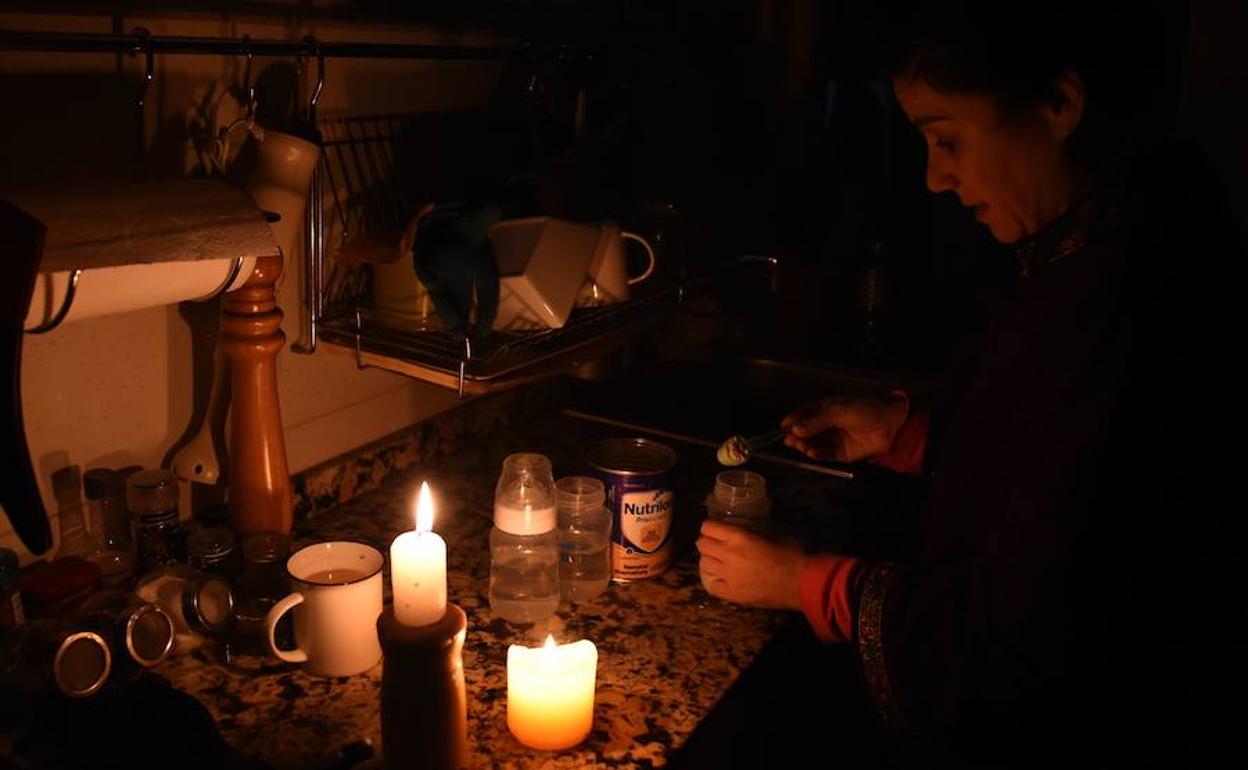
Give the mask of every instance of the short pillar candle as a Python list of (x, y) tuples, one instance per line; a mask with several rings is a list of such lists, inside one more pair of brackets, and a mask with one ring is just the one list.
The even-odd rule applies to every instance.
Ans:
[(584, 740), (592, 728), (598, 654), (595, 645), (587, 639), (565, 645), (556, 645), (552, 636), (548, 636), (544, 646), (535, 649), (513, 644), (509, 647), (507, 665), (507, 719), (509, 731), (524, 745), (541, 750), (558, 750), (572, 747)]

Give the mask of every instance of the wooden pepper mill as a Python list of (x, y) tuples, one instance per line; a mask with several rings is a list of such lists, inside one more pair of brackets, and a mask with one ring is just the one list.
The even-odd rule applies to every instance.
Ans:
[(378, 619), (377, 625), (383, 656), (381, 703), (382, 741), (386, 766), (392, 770), (423, 768), (427, 770), (454, 770), (463, 766), (467, 758), (467, 706), (462, 654), (467, 624), (466, 614), (456, 604), (450, 604), (440, 621), (424, 626), (407, 626), (399, 623), (391, 607), (387, 607)]
[(293, 493), (289, 475), (280, 411), (275, 359), (284, 344), (285, 336), (280, 327), (283, 315), (277, 306), (275, 284), (282, 271), (282, 257), (275, 255), (258, 257), (251, 276), (242, 287), (225, 295), (221, 323), (221, 347), (230, 362), (232, 387), (229, 465), (230, 503), (233, 527), (241, 534), (260, 531), (290, 532), (293, 521)]

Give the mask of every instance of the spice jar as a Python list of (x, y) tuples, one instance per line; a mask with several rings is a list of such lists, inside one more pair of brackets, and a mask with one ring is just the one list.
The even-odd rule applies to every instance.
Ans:
[(87, 601), (78, 611), (77, 619), (80, 626), (96, 632), (108, 642), (115, 666), (120, 669), (124, 660), (148, 669), (162, 662), (173, 650), (175, 638), (175, 625), (173, 619), (155, 603), (146, 602), (131, 593), (120, 591), (104, 591)]
[(270, 608), (290, 592), (290, 583), (285, 564), (290, 552), (290, 538), (281, 532), (257, 532), (243, 536), (242, 543), (244, 565), (237, 583), (237, 602), (235, 608), (235, 628), (230, 641), (234, 653), (250, 655), (267, 655), (267, 644), (265, 638), (265, 619)]
[(234, 607), (233, 592), (228, 582), (220, 576), (208, 574), (184, 564), (166, 564), (143, 575), (136, 587), (136, 593), (143, 601), (155, 603), (173, 620), (175, 627), (175, 652), (181, 654), (198, 648), (209, 638), (223, 635), (231, 627)]
[(0, 633), (0, 708), (16, 704), (20, 708), (30, 708), (35, 702), (58, 694), (76, 698), (94, 695), (103, 685), (111, 672), (111, 654), (107, 642), (97, 633), (79, 628), (60, 619), (37, 619)]
[(140, 470), (126, 480), (126, 497), (129, 510), (137, 519), (138, 561), (141, 573), (162, 565), (186, 562), (186, 535), (178, 516), (179, 490), (176, 476), (166, 470)]
[(121, 587), (129, 585), (133, 581), (136, 557), (131, 518), (126, 503), (126, 488), (124, 472), (106, 468), (94, 468), (83, 473), (83, 486), (87, 509), (87, 525), (93, 536), (93, 548), (83, 556), (101, 568), (102, 584), (107, 587)]
[(187, 539), (188, 564), (205, 572), (222, 576), (232, 581), (237, 576), (239, 559), (235, 545), (234, 533), (226, 527), (215, 526), (202, 528), (191, 533)]

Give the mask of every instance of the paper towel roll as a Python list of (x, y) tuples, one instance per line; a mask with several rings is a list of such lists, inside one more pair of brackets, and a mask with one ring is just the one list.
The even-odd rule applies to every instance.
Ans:
[[(221, 290), (234, 265), (234, 259), (212, 259), (208, 260), (125, 265), (84, 270), (79, 280), (75, 298), (65, 322), (69, 322), (189, 300), (206, 299)], [(68, 288), (70, 272), (40, 273), (25, 326), (31, 328), (49, 319), (59, 310)], [(250, 276), (256, 261), (254, 257), (244, 258), (241, 269), (226, 290), (238, 289)]]

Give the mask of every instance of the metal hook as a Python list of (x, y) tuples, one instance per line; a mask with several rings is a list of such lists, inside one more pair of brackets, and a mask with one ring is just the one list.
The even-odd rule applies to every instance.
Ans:
[(317, 82), (311, 97), (308, 108), (308, 122), (310, 127), (315, 130), (316, 124), (317, 110), (324, 86), (325, 78), (325, 57), (315, 37), (309, 36), (304, 39), (311, 48), (317, 59)]
[(141, 163), (145, 157), (146, 150), (145, 111), (148, 91), (154, 79), (154, 51), (150, 33), (145, 27), (137, 27), (134, 33), (137, 39), (136, 52), (143, 52), (145, 56), (145, 71), (141, 82), (139, 95), (137, 103), (138, 117), (138, 157)]
[(51, 331), (61, 324), (69, 313), (76, 294), (76, 289), (83, 269), (75, 269), (71, 272), (65, 296), (60, 307), (54, 316), (46, 322), (24, 331), (29, 334), (41, 334)]
[(246, 117), (248, 121), (254, 120), (256, 109), (255, 88), (251, 78), (253, 59), (252, 42), (249, 35), (244, 35), (242, 39), (242, 46), (245, 59), (244, 80), (244, 91), (247, 100), (246, 111)]
[(355, 357), (358, 370), (365, 368), (362, 359), (362, 319), (360, 310), (357, 306), (354, 313), (355, 329), (354, 343), (355, 341)]
[(463, 399), (465, 395), (466, 384), (467, 366), (468, 362), (472, 359), (472, 350), (471, 339), (469, 335), (465, 332), (464, 342), (465, 356), (460, 360), (459, 365), (457, 383), (457, 399)]

